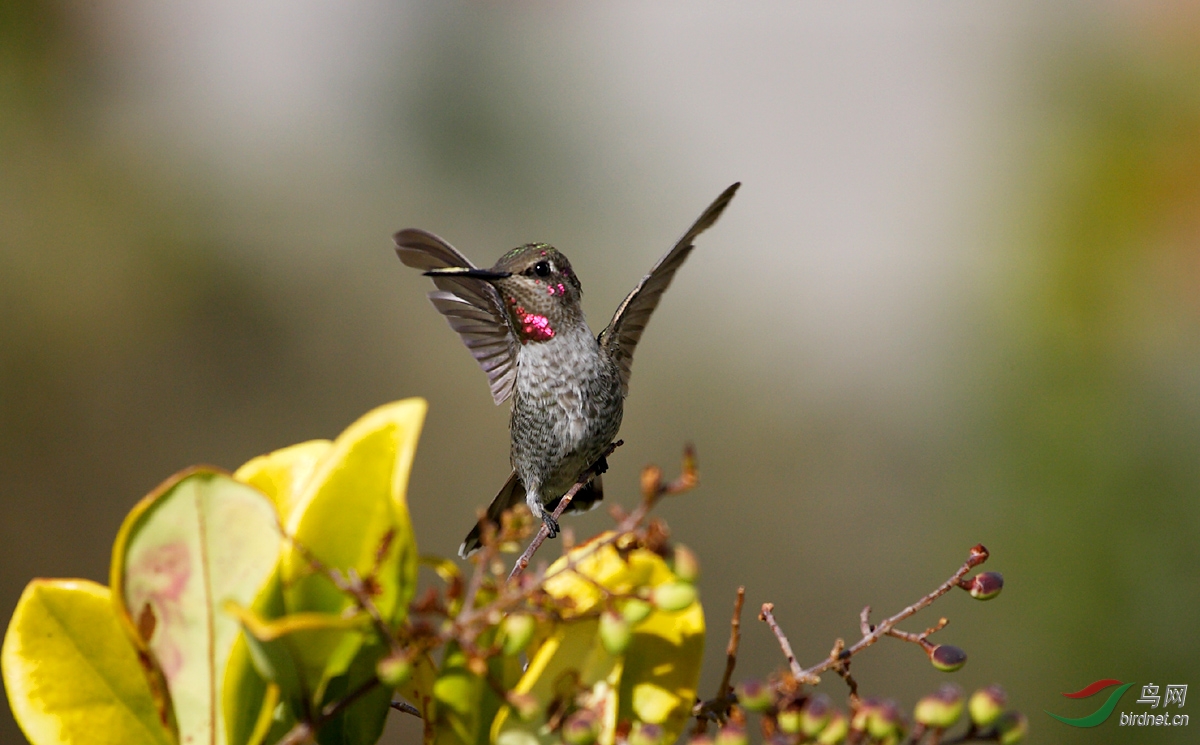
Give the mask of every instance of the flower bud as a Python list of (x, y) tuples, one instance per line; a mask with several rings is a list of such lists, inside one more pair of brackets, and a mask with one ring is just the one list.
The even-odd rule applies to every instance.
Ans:
[(968, 709), (971, 720), (978, 728), (985, 728), (994, 723), (1001, 714), (1007, 702), (1006, 694), (1000, 686), (992, 685), (974, 692), (968, 703)]
[(669, 612), (681, 611), (690, 606), (696, 599), (696, 591), (693, 585), (683, 582), (668, 582), (655, 587), (652, 595), (653, 603), (661, 610)]
[(872, 715), (876, 707), (880, 706), (880, 700), (876, 698), (868, 698), (861, 701), (857, 709), (853, 710), (853, 714), (848, 727), (855, 732), (865, 732), (867, 728), (867, 722)]
[(744, 727), (731, 723), (729, 723), (719, 729), (715, 741), (715, 745), (748, 745), (748, 738)]
[(918, 701), (914, 710), (914, 720), (927, 727), (939, 729), (946, 729), (954, 725), (962, 713), (964, 707), (963, 692), (958, 686), (951, 684), (945, 684), (935, 693), (924, 696)]
[(953, 672), (963, 667), (967, 659), (965, 652), (959, 648), (951, 645), (937, 645), (931, 650), (929, 657), (934, 667), (944, 672)]
[(761, 712), (765, 711), (773, 704), (774, 698), (772, 690), (760, 681), (751, 679), (740, 683), (736, 689), (739, 704), (748, 711)]
[(1000, 745), (1015, 745), (1023, 740), (1028, 731), (1028, 721), (1024, 714), (1016, 711), (1010, 711), (1004, 713), (996, 722), (996, 731)]
[(676, 576), (681, 580), (685, 582), (694, 583), (698, 578), (700, 569), (698, 559), (694, 553), (684, 545), (676, 545), (672, 564), (672, 568)]
[(481, 656), (472, 655), (466, 659), (466, 667), (469, 672), (477, 677), (483, 677), (487, 675), (488, 671), (487, 662), (485, 658)]
[(389, 687), (395, 688), (404, 684), (410, 679), (412, 672), (412, 666), (411, 661), (407, 654), (390, 655), (379, 660), (376, 666), (376, 674), (380, 682)]
[(632, 631), (630, 625), (623, 616), (611, 611), (605, 611), (601, 616), (599, 622), (599, 637), (606, 651), (615, 656), (623, 654), (630, 644), (632, 637)]
[(968, 591), (971, 596), (980, 600), (989, 600), (999, 595), (1003, 587), (1004, 582), (1002, 574), (998, 572), (983, 572), (973, 577), (969, 582)]
[(511, 613), (501, 622), (501, 631), (503, 635), (502, 653), (507, 656), (513, 656), (523, 651), (530, 644), (536, 628), (536, 621), (532, 615), (525, 613)]
[(903, 719), (899, 708), (895, 701), (887, 700), (870, 709), (867, 719), (867, 732), (874, 739), (881, 740), (898, 737), (903, 726)]
[(518, 718), (524, 721), (531, 721), (538, 713), (540, 708), (538, 700), (533, 695), (510, 692), (507, 695), (507, 702), (512, 707)]
[(849, 732), (849, 723), (847, 717), (840, 710), (834, 709), (831, 713), (825, 726), (817, 737), (817, 742), (820, 745), (840, 745), (846, 738)]
[(659, 467), (652, 465), (648, 465), (643, 468), (640, 477), (640, 486), (643, 495), (647, 497), (656, 496), (660, 492), (662, 473)]
[(802, 717), (801, 710), (796, 708), (788, 708), (778, 713), (776, 719), (780, 731), (790, 735), (799, 734), (802, 730)]
[(642, 722), (638, 722), (633, 727), (629, 735), (628, 740), (628, 745), (663, 745), (665, 737), (665, 733), (663, 729), (660, 725)]
[(647, 618), (653, 610), (653, 606), (644, 600), (637, 598), (628, 598), (621, 607), (621, 612), (629, 626), (635, 626)]
[(593, 711), (585, 709), (581, 709), (570, 715), (563, 724), (562, 731), (562, 738), (566, 745), (591, 745), (597, 740), (600, 729), (599, 719)]
[(800, 716), (800, 731), (808, 737), (813, 737), (825, 727), (830, 718), (831, 706), (828, 696), (822, 693), (809, 698), (801, 709)]

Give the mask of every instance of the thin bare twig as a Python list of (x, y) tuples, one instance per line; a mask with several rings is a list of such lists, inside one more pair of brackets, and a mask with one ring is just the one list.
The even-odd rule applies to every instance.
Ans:
[[(484, 540), (481, 552), (476, 562), (464, 596), (462, 608), (467, 611), (473, 608), (478, 592), (481, 587), (486, 574), (486, 568), (490, 565), (496, 554), (496, 545), (494, 532), (491, 540)], [(489, 523), (483, 522), (485, 532), (491, 531), (493, 526)]]
[(849, 695), (852, 706), (857, 706), (859, 700), (858, 693), (858, 686), (857, 682), (851, 674), (849, 670), (849, 660), (846, 660), (832, 669), (844, 680), (849, 689)]
[(786, 657), (793, 676), (801, 683), (809, 682), (813, 683), (817, 682), (814, 676), (805, 672), (798, 663), (787, 638), (775, 619), (773, 613), (774, 603), (764, 603), (758, 619), (767, 623), (776, 637)]
[[(981, 543), (972, 548), (967, 560), (950, 578), (935, 589), (899, 612), (876, 625), (870, 625), (868, 618), (870, 607), (866, 606), (860, 616), (860, 626), (863, 631), (863, 637), (851, 647), (830, 655), (827, 659), (818, 664), (797, 673), (793, 671), (797, 678), (811, 679), (826, 671), (844, 666), (852, 656), (875, 643), (881, 638), (888, 635), (911, 641), (904, 632), (892, 633), (894, 625), (912, 616), (958, 585), (961, 579), (975, 567), (985, 562), (989, 555), (987, 550)], [(943, 627), (944, 622), (922, 634), (915, 635), (921, 640), (915, 643), (926, 644), (924, 637)]]
[(414, 706), (402, 700), (394, 700), (390, 702), (390, 707), (397, 710), (414, 716), (418, 718), (423, 718), (421, 712)]
[(886, 633), (890, 636), (919, 645), (928, 652), (935, 646), (927, 641), (927, 637), (945, 627), (949, 622), (947, 618), (941, 617), (937, 625), (927, 628), (924, 632), (917, 633), (905, 632), (895, 628), (888, 629)]
[(745, 586), (738, 586), (731, 623), (731, 631), (726, 653), (726, 664), (717, 693), (717, 697), (723, 697), (727, 695), (730, 689), (731, 677), (735, 667), (740, 640), (740, 619), (745, 597)]
[[(534, 538), (518, 559), (510, 573), (508, 578), (510, 582), (521, 574), (527, 567), (533, 555), (549, 536), (549, 530), (544, 521)], [(579, 490), (583, 488), (592, 476), (589, 471), (581, 480), (576, 482), (567, 493), (563, 495), (552, 515), (554, 520), (558, 520)]]
[(726, 652), (726, 665), (714, 699), (707, 701), (697, 701), (692, 710), (692, 714), (697, 720), (693, 730), (693, 736), (703, 735), (707, 730), (707, 724), (710, 719), (725, 720), (733, 700), (730, 682), (736, 663), (740, 639), (740, 620), (745, 597), (745, 586), (740, 586), (737, 591), (731, 623), (731, 630)]

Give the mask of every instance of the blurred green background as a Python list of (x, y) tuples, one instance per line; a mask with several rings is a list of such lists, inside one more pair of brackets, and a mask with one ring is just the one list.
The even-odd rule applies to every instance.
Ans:
[[(738, 179), (745, 187), (678, 276), (639, 348), (619, 451), (606, 478), (609, 499), (632, 504), (640, 466), (655, 461), (673, 474), (684, 441), (698, 446), (702, 488), (661, 507), (677, 538), (700, 553), (711, 638), (703, 690), (716, 687), (735, 586), (749, 588), (740, 675), (764, 675), (784, 663), (754, 608), (771, 600), (803, 663), (820, 660), (836, 636), (855, 637), (862, 604), (890, 615), (942, 581), (982, 541), (1008, 584), (999, 600), (982, 605), (957, 592), (908, 625), (915, 631), (948, 615), (940, 640), (965, 647), (971, 661), (952, 678), (967, 688), (999, 681), (1031, 720), (1034, 743), (1191, 742), (1200, 729), (1068, 728), (1042, 713), (1084, 716), (1100, 702), (1060, 697), (1099, 678), (1200, 687), (1200, 51), (1200, 13), (1188, 3), (720, 4), (233, 3), (59, 3), (7, 0), (0, 5), (0, 609), (6, 619), (32, 576), (106, 577), (111, 541), (125, 512), (161, 479), (194, 462), (233, 468), (254, 455), (304, 439), (332, 436), (375, 404), (420, 394), (431, 406), (409, 494), (422, 552), (452, 555), (475, 513), (507, 476), (507, 407), (493, 407), (483, 375), (424, 297), (430, 283), (395, 260), (389, 235), (409, 225), (436, 231), (485, 266), (510, 246), (541, 239), (564, 249), (583, 279), (593, 329), (721, 188)], [(865, 694), (897, 696), (905, 708), (944, 680), (911, 645), (882, 642), (853, 665)], [(600, 511), (569, 523), (582, 536), (608, 524)], [(6, 707), (0, 718), (0, 743), (22, 741)], [(394, 721), (384, 742), (412, 741), (411, 723)], [(822, 688), (845, 699), (836, 676)], [(1140, 712), (1133, 691), (1119, 710)]]

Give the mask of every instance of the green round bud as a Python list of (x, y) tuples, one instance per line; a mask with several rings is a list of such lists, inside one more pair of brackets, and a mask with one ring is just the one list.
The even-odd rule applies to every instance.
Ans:
[(503, 638), (502, 650), (504, 655), (512, 656), (524, 651), (532, 640), (536, 627), (536, 619), (528, 613), (510, 613), (501, 623), (501, 631)]
[(992, 685), (974, 692), (968, 701), (968, 709), (971, 720), (977, 727), (982, 728), (990, 726), (998, 719), (1007, 703), (1007, 696), (1001, 687), (997, 685)]
[(539, 712), (541, 707), (536, 697), (530, 694), (525, 694), (513, 692), (509, 692), (506, 697), (508, 704), (512, 707), (518, 718), (524, 721), (531, 721)]
[(809, 698), (802, 707), (800, 714), (800, 729), (807, 737), (812, 737), (821, 732), (829, 721), (832, 708), (829, 697), (822, 693)]
[(849, 732), (849, 722), (845, 714), (835, 708), (831, 713), (825, 726), (817, 737), (817, 742), (820, 745), (840, 745), (846, 738)]
[(606, 651), (615, 656), (623, 654), (630, 644), (632, 637), (632, 630), (630, 625), (623, 616), (611, 611), (605, 611), (601, 616), (599, 622), (599, 637)]
[(439, 705), (461, 715), (467, 715), (476, 704), (477, 695), (475, 687), (477, 679), (465, 671), (457, 670), (440, 675), (435, 681), (433, 687), (433, 695)]
[(861, 701), (857, 709), (852, 710), (853, 715), (849, 724), (850, 729), (856, 732), (866, 732), (868, 721), (874, 711), (874, 709), (880, 705), (880, 700), (876, 698), (868, 698)]
[(751, 679), (743, 682), (737, 686), (736, 691), (738, 702), (741, 706), (749, 711), (760, 713), (769, 709), (774, 702), (773, 691), (760, 681)]
[(676, 545), (672, 563), (672, 568), (676, 576), (684, 582), (694, 583), (698, 578), (700, 569), (698, 559), (693, 551), (682, 545)]
[(984, 572), (977, 575), (970, 580), (968, 590), (971, 596), (980, 600), (989, 600), (999, 595), (1003, 587), (1004, 582), (1002, 574), (998, 572)]
[(954, 725), (962, 713), (964, 706), (964, 699), (962, 689), (952, 684), (945, 684), (935, 693), (924, 696), (917, 703), (914, 710), (914, 720), (927, 727), (939, 729), (946, 729)]
[(748, 739), (747, 734), (744, 728), (735, 724), (730, 723), (720, 728), (715, 739), (715, 745), (748, 745)]
[(779, 729), (786, 734), (792, 735), (799, 734), (802, 730), (802, 715), (800, 709), (794, 708), (788, 708), (778, 713), (776, 719)]
[(668, 612), (681, 611), (691, 606), (696, 601), (696, 591), (693, 585), (683, 582), (668, 582), (655, 587), (652, 594), (653, 603), (661, 610)]
[(562, 738), (566, 745), (591, 745), (597, 740), (600, 730), (599, 718), (591, 710), (583, 709), (575, 712), (567, 718), (562, 727)]
[(650, 603), (638, 598), (630, 598), (625, 601), (621, 607), (621, 612), (625, 619), (631, 626), (635, 626), (647, 618), (653, 612), (653, 607)]
[(629, 735), (628, 740), (628, 745), (663, 745), (665, 737), (665, 733), (662, 727), (656, 724), (642, 722), (638, 722), (633, 727)]
[(1009, 711), (1000, 716), (996, 723), (996, 731), (1000, 745), (1015, 745), (1023, 740), (1028, 731), (1028, 721), (1024, 714), (1016, 711)]
[(959, 648), (951, 645), (937, 645), (931, 651), (929, 657), (934, 667), (944, 672), (953, 672), (962, 668), (968, 660), (965, 652)]
[(405, 654), (386, 656), (378, 661), (376, 667), (376, 675), (381, 683), (388, 687), (395, 688), (403, 685), (411, 678), (412, 666), (410, 658)]
[(867, 731), (870, 736), (878, 740), (884, 740), (898, 736), (903, 725), (903, 719), (899, 708), (896, 702), (892, 700), (886, 700), (871, 708), (867, 718)]

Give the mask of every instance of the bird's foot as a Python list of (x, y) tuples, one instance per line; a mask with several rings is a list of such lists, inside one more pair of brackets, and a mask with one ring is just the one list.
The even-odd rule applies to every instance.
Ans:
[(548, 532), (548, 537), (552, 539), (558, 536), (559, 530), (559, 525), (557, 520), (553, 516), (550, 511), (544, 511), (541, 518)]
[(593, 464), (590, 470), (596, 474), (601, 475), (607, 472), (608, 468), (607, 458), (603, 455)]

